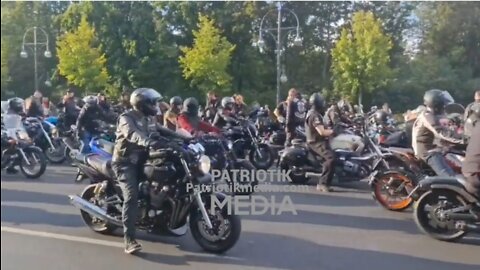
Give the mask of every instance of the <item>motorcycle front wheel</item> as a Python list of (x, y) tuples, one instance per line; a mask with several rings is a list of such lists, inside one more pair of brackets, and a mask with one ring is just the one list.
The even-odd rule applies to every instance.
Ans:
[(228, 207), (223, 207), (223, 209), (217, 208), (213, 215), (207, 207), (207, 211), (213, 227), (214, 228), (209, 229), (204, 220), (200, 210), (192, 211), (189, 218), (190, 222), (190, 228), (192, 235), (195, 240), (205, 251), (215, 253), (223, 253), (232, 248), (239, 239), (241, 231), (241, 218), (233, 213), (228, 213)]
[(402, 211), (410, 207), (413, 203), (413, 199), (408, 196), (410, 191), (414, 188), (413, 183), (408, 177), (398, 172), (389, 172), (381, 175), (377, 177), (376, 181), (372, 184), (372, 194), (375, 200), (387, 210), (396, 211)]
[(274, 161), (274, 156), (273, 152), (269, 146), (269, 145), (262, 143), (257, 145), (258, 151), (253, 146), (249, 153), (249, 159), (256, 169), (261, 169), (266, 170), (268, 169), (273, 165)]
[[(24, 158), (20, 153), (20, 162), (19, 166), (22, 173), (25, 177), (33, 179), (42, 176), (46, 169), (47, 161), (45, 155), (40, 148), (31, 146), (23, 149), (25, 156)], [(26, 158), (29, 162), (27, 164)]]
[(446, 211), (468, 205), (463, 198), (454, 192), (449, 190), (430, 190), (423, 194), (416, 203), (414, 209), (414, 217), (417, 227), (423, 232), (433, 238), (443, 241), (454, 241), (463, 237), (466, 233), (465, 231), (455, 228), (455, 221), (449, 218), (443, 213)]
[(60, 164), (64, 162), (66, 160), (65, 151), (66, 146), (61, 139), (55, 139), (51, 141), (53, 142), (52, 143), (55, 147), (55, 149), (50, 148), (52, 147), (47, 148), (46, 152), (45, 153), (47, 158), (51, 163), (56, 164)]

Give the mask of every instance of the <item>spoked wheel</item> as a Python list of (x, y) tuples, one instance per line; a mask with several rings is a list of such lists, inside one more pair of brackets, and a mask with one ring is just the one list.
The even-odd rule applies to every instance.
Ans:
[(49, 161), (54, 164), (59, 164), (63, 163), (66, 159), (65, 150), (66, 146), (61, 139), (57, 139), (59, 140), (52, 140), (52, 144), (56, 147), (54, 149), (50, 147), (46, 150), (46, 156)]
[(466, 233), (465, 231), (457, 229), (455, 225), (456, 222), (448, 217), (447, 211), (459, 207), (466, 206), (467, 204), (464, 199), (454, 192), (447, 190), (437, 190), (424, 193), (416, 203), (414, 211), (414, 215), (415, 221), (420, 230), (426, 234), (436, 239), (444, 241), (453, 241), (463, 237)]
[[(103, 234), (111, 234), (115, 230), (116, 226), (110, 224), (105, 221), (93, 216), (82, 210), (80, 210), (82, 219), (89, 228), (96, 232)], [(94, 191), (96, 185), (92, 185), (85, 189), (81, 196), (83, 199), (100, 207), (106, 209), (106, 207), (104, 204), (104, 200), (106, 199), (106, 195), (103, 191), (99, 196), (95, 196)]]
[(44, 154), (40, 148), (34, 147), (28, 147), (23, 149), (25, 157), (21, 156), (20, 169), (23, 174), (28, 178), (37, 178), (41, 176), (45, 172), (47, 164), (46, 158)]
[(258, 152), (255, 148), (251, 149), (251, 150), (249, 154), (249, 158), (252, 163), (255, 167), (257, 169), (263, 169), (265, 170), (271, 167), (274, 161), (274, 156), (273, 152), (270, 147), (266, 144), (258, 144)]
[(239, 217), (233, 214), (228, 213), (227, 206), (222, 209), (215, 209), (215, 213), (212, 213), (208, 210), (209, 217), (213, 226), (213, 229), (209, 229), (200, 211), (193, 211), (190, 216), (190, 229), (193, 236), (197, 243), (206, 251), (214, 253), (223, 253), (233, 247), (240, 237), (241, 229), (241, 222)]
[(404, 175), (397, 172), (393, 172), (384, 174), (378, 177), (373, 187), (373, 195), (376, 200), (385, 208), (392, 211), (402, 211), (410, 207), (413, 202), (412, 198), (408, 197), (409, 193), (414, 187), (413, 183), (410, 178)]

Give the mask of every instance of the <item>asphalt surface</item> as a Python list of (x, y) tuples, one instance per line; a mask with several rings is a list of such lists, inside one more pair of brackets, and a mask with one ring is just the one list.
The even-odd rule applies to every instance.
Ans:
[(289, 195), (298, 215), (287, 212), (273, 217), (270, 212), (259, 216), (246, 215), (242, 217), (242, 234), (237, 244), (223, 256), (204, 253), (188, 232), (184, 237), (171, 237), (139, 233), (139, 240), (143, 246), (143, 252), (137, 256), (124, 254), (120, 232), (115, 236), (100, 235), (89, 230), (80, 219), (79, 211), (68, 203), (67, 194), (79, 194), (86, 184), (74, 184), (75, 169), (70, 167), (51, 166), (39, 180), (27, 180), (20, 174), (12, 176), (1, 173), (1, 269), (72, 269), (143, 269), (293, 269), (297, 270), (310, 269), (320, 270), (367, 269), (416, 269), (455, 270), (480, 269), (480, 236), (472, 235), (458, 243), (445, 243), (428, 238), (418, 231), (412, 219), (411, 211), (396, 213), (385, 211), (373, 201), (365, 183), (356, 183), (338, 188), (336, 193), (324, 194), (316, 192), (313, 184), (309, 190), (274, 194), (279, 201), (282, 195)]

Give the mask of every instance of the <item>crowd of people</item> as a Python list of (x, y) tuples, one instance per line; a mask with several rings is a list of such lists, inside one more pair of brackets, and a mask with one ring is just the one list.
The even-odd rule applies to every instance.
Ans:
[[(208, 92), (205, 106), (202, 110), (197, 98), (189, 97), (184, 100), (178, 96), (172, 97), (167, 104), (161, 94), (151, 88), (140, 88), (130, 93), (124, 90), (117, 104), (111, 105), (103, 94), (92, 95), (76, 100), (73, 92), (69, 90), (58, 105), (54, 107), (38, 90), (26, 101), (26, 115), (33, 117), (48, 115), (55, 107), (60, 111), (67, 126), (75, 123), (79, 138), (87, 144), (88, 139), (96, 133), (96, 120), (101, 119), (116, 123), (116, 138), (112, 161), (112, 167), (121, 185), (124, 198), (124, 225), (126, 252), (130, 253), (140, 250), (141, 246), (135, 240), (135, 221), (137, 203), (138, 175), (137, 165), (145, 160), (145, 148), (171, 148), (182, 154), (183, 149), (166, 137), (156, 136), (152, 138), (150, 126), (160, 126), (172, 130), (184, 129), (193, 135), (204, 133), (212, 133), (219, 134), (225, 125), (238, 123), (239, 119), (258, 109), (256, 105), (249, 109), (242, 96), (238, 94), (221, 98), (213, 92)], [(273, 113), (277, 121), (283, 125), (287, 135), (286, 146), (290, 145), (296, 136), (295, 130), (299, 127), (304, 127), (308, 147), (319, 156), (323, 170), (316, 189), (328, 192), (334, 175), (335, 152), (329, 146), (329, 138), (336, 135), (335, 125), (340, 122), (350, 122), (354, 114), (359, 111), (358, 106), (352, 106), (345, 98), (328, 105), (320, 93), (313, 93), (308, 99), (295, 89), (290, 89), (286, 100), (278, 104)], [(417, 157), (423, 160), (440, 176), (451, 176), (455, 175), (443, 156), (436, 149), (435, 139), (457, 144), (463, 141), (449, 135), (444, 130), (440, 120), (444, 115), (444, 107), (453, 101), (448, 92), (439, 90), (428, 90), (424, 96), (424, 104), (413, 111), (409, 111), (404, 115), (406, 122), (412, 122), (412, 147)], [(475, 125), (465, 163), (464, 173), (469, 183), (470, 192), (478, 194), (480, 187), (479, 173), (480, 169), (480, 125)], [(480, 118), (480, 91), (475, 91), (475, 102), (467, 106), (465, 113), (466, 121), (477, 122)], [(392, 113), (387, 103), (375, 112), (375, 118), (383, 121)], [(268, 111), (268, 107), (263, 108)]]

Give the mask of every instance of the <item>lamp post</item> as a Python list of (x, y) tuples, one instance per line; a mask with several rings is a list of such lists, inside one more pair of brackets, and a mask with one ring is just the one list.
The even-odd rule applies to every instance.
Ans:
[[(261, 53), (263, 53), (265, 49), (265, 43), (264, 39), (263, 34), (266, 33), (270, 34), (276, 43), (276, 48), (275, 52), (276, 56), (276, 70), (277, 74), (276, 83), (276, 99), (277, 105), (280, 101), (280, 84), (287, 81), (287, 78), (285, 74), (281, 69), (281, 56), (283, 52), (282, 45), (282, 31), (285, 31), (287, 37), (291, 32), (295, 31), (296, 35), (293, 42), (293, 45), (298, 46), (302, 46), (302, 40), (300, 37), (300, 28), (298, 16), (291, 10), (283, 7), (283, 5), (281, 2), (277, 2), (277, 8), (269, 11), (264, 15), (262, 19), (260, 24), (259, 35), (259, 39), (256, 44), (258, 47)], [(264, 22), (268, 14), (276, 10), (277, 12), (277, 23), (276, 28), (264, 28)], [(282, 11), (286, 11), (287, 14), (291, 14), (295, 17), (296, 21), (296, 26), (282, 26)]]
[[(26, 50), (25, 51), (26, 47), (32, 47), (34, 55), (34, 78), (35, 90), (38, 90), (38, 61), (37, 52), (40, 47), (45, 47), (44, 57), (49, 58), (52, 56), (51, 52), (49, 49), (49, 40), (47, 32), (42, 28), (36, 26), (26, 30), (23, 37), (22, 48), (20, 55), (23, 58), (27, 58), (28, 54)], [(27, 42), (27, 36), (32, 33), (33, 35), (33, 41)], [(39, 32), (43, 35), (44, 39), (39, 39), (38, 34)]]

